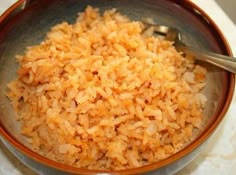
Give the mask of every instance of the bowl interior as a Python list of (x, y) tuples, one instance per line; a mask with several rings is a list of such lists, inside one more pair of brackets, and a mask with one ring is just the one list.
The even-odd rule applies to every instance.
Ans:
[[(184, 39), (188, 44), (209, 50), (217, 53), (228, 54), (228, 49), (222, 37), (208, 19), (207, 21), (198, 10), (188, 3), (168, 0), (146, 0), (142, 1), (130, 0), (80, 0), (71, 0), (67, 1), (53, 0), (49, 1), (45, 0), (41, 0), (33, 4), (15, 16), (0, 32), (0, 99), (1, 103), (0, 108), (0, 123), (6, 132), (13, 138), (27, 147), (29, 147), (20, 133), (20, 128), (19, 124), (15, 118), (13, 110), (9, 101), (4, 94), (6, 90), (6, 84), (16, 78), (17, 64), (15, 60), (15, 55), (24, 53), (26, 47), (38, 44), (44, 39), (45, 35), (50, 29), (54, 25), (63, 21), (74, 22), (78, 13), (84, 10), (87, 5), (95, 7), (99, 7), (101, 11), (112, 8), (116, 8), (122, 13), (134, 20), (140, 20), (148, 17), (153, 19), (157, 23), (175, 27), (183, 33)], [(205, 119), (204, 126), (200, 132), (195, 136), (199, 136), (207, 130), (217, 118), (224, 107), (224, 102), (227, 98), (228, 91), (230, 84), (230, 73), (209, 64), (198, 62), (206, 67), (208, 71), (207, 76), (207, 83), (204, 92), (208, 100), (205, 112)]]

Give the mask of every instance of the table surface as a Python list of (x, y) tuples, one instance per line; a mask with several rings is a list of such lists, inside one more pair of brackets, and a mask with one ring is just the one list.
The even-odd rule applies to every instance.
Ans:
[[(210, 140), (207, 146), (199, 156), (186, 167), (176, 174), (179, 175), (186, 175), (184, 174), (193, 175), (209, 174), (220, 175), (224, 174), (231, 175), (236, 173), (236, 112), (236, 92), (235, 94), (232, 103), (228, 111), (224, 120)], [(236, 26), (228, 17), (220, 7), (214, 0), (191, 0), (195, 3), (208, 13), (208, 14), (217, 24), (224, 34), (230, 45), (235, 56), (236, 54)], [(0, 140), (0, 175), (36, 175), (36, 173), (31, 170), (14, 157), (3, 144)], [(1, 0), (0, 7), (0, 14), (2, 14), (10, 5), (17, 0)]]

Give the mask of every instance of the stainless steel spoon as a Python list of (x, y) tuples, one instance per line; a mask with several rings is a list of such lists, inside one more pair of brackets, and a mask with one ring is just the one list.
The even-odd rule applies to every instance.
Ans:
[(157, 34), (164, 36), (166, 40), (174, 41), (175, 46), (177, 50), (190, 55), (194, 57), (195, 59), (204, 61), (212, 64), (236, 74), (236, 58), (228, 56), (217, 54), (188, 45), (183, 41), (182, 36), (180, 31), (179, 31), (175, 28), (159, 25), (153, 23), (148, 21), (149, 20), (144, 20), (142, 21), (146, 28), (153, 27), (153, 31)]

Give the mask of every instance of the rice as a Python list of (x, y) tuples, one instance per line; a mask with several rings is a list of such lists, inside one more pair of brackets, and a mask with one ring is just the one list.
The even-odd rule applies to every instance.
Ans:
[(140, 22), (131, 20), (114, 9), (107, 10), (101, 16), (98, 9), (88, 6), (84, 12), (80, 13), (75, 23), (71, 24), (64, 22), (53, 27), (44, 40), (38, 45), (27, 48), (25, 54), (17, 57), (19, 68), (17, 78), (8, 84), (8, 94), (21, 125), (21, 132), (28, 140), (33, 150), (54, 160), (69, 165), (91, 169), (110, 170), (118, 170), (138, 167), (162, 160), (176, 153), (192, 140), (194, 129), (200, 128), (203, 117), (203, 110), (207, 100), (205, 96), (201, 91), (205, 86), (206, 76), (206, 69), (194, 63), (193, 59), (185, 57), (174, 48), (173, 43), (153, 36), (144, 31), (144, 25)]

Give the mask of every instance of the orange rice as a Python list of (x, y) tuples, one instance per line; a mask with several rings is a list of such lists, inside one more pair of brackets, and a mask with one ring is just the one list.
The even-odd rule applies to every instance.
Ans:
[(69, 165), (91, 169), (116, 170), (138, 167), (158, 161), (174, 154), (191, 141), (194, 128), (200, 128), (203, 117), (203, 110), (207, 99), (201, 92), (205, 85), (206, 69), (194, 63), (193, 59), (185, 58), (182, 54), (178, 53), (171, 42), (143, 33), (144, 25), (140, 22), (131, 20), (112, 9), (105, 11), (101, 16), (99, 10), (88, 6), (84, 12), (79, 14), (78, 18), (74, 24), (63, 22), (53, 27), (44, 40), (38, 45), (27, 48), (25, 54), (17, 57), (19, 64), (18, 77), (8, 84), (8, 96), (12, 103), (18, 118), (22, 125), (22, 133), (32, 145), (32, 149), (49, 158)]

